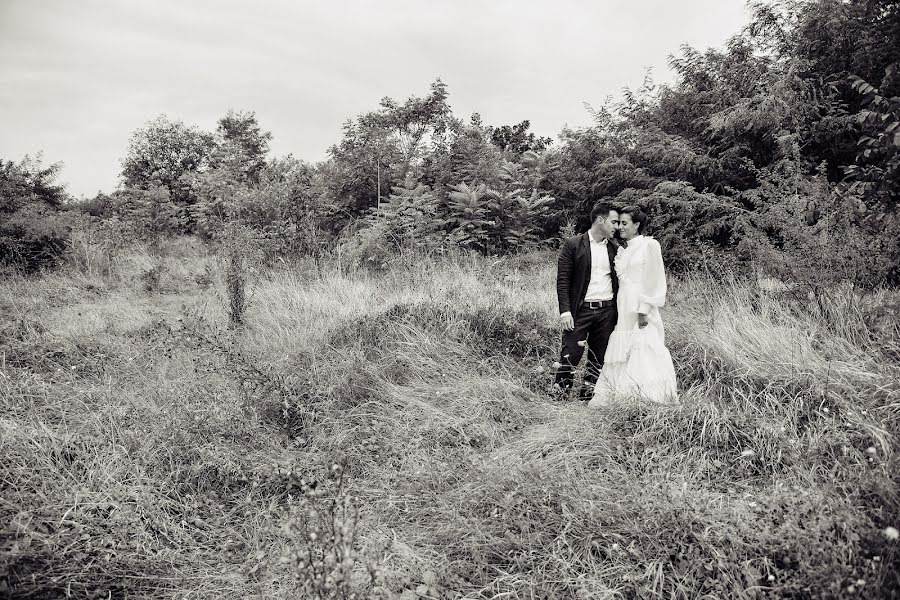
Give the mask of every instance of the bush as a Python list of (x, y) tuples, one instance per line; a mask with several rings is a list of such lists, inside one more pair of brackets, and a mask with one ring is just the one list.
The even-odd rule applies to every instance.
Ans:
[(88, 276), (98, 276), (105, 277), (113, 274), (119, 254), (126, 244), (127, 236), (125, 223), (116, 217), (101, 220), (86, 214), (70, 213), (71, 230), (68, 240), (65, 254), (67, 264)]
[(734, 267), (734, 252), (741, 237), (736, 229), (742, 211), (734, 201), (710, 194), (697, 192), (688, 182), (660, 182), (651, 192), (627, 188), (615, 198), (620, 205), (639, 205), (649, 216), (647, 233), (659, 241), (667, 267), (674, 272), (682, 272), (700, 268), (709, 268), (711, 262)]
[(395, 187), (387, 203), (371, 212), (360, 224), (361, 229), (354, 237), (358, 238), (344, 248), (351, 249), (351, 264), (382, 268), (395, 256), (410, 250), (431, 250), (455, 247), (468, 251), (498, 255), (527, 250), (539, 245), (543, 221), (554, 198), (540, 194), (535, 188), (529, 193), (520, 178), (523, 174), (508, 162), (497, 176), (501, 184), (495, 190), (482, 183), (469, 185), (464, 183), (453, 186), (445, 199), (425, 185), (409, 183), (403, 187)]
[(349, 235), (340, 242), (336, 250), (339, 267), (359, 268), (376, 272), (385, 270), (388, 266), (399, 254), (399, 248), (396, 244), (395, 238), (390, 237), (384, 224), (376, 224), (360, 229), (355, 233)]
[(33, 204), (14, 212), (0, 227), (0, 263), (6, 263), (29, 273), (58, 265), (65, 253), (70, 228), (70, 224), (65, 214), (43, 206)]
[(499, 190), (490, 189), (483, 184), (470, 186), (463, 183), (451, 188), (445, 220), (449, 240), (465, 248), (473, 249), (486, 254), (503, 254), (516, 250), (523, 250), (533, 246), (538, 240), (541, 221), (554, 198), (539, 195), (536, 190), (527, 198), (516, 183), (504, 186)]
[(401, 251), (406, 248), (433, 248), (446, 241), (446, 236), (442, 233), (438, 216), (438, 200), (429, 187), (421, 184), (415, 185), (411, 184), (403, 187), (395, 186), (387, 202), (369, 216), (368, 222), (372, 227), (380, 230), (388, 243), (396, 250)]
[(33, 159), (27, 156), (18, 164), (0, 159), (0, 263), (29, 272), (56, 265), (64, 253), (70, 225), (64, 215), (60, 214), (60, 209), (66, 198), (64, 188), (54, 182), (61, 166), (60, 162), (42, 169), (40, 155)]
[(811, 176), (797, 173), (798, 163), (784, 161), (769, 169), (757, 171), (758, 187), (730, 196), (698, 192), (687, 182), (663, 181), (649, 191), (626, 189), (616, 197), (617, 203), (638, 205), (649, 214), (648, 233), (660, 241), (667, 267), (673, 272), (690, 272), (698, 269), (721, 273), (761, 273), (794, 283), (816, 292), (842, 281), (869, 289), (893, 282), (897, 266), (892, 258), (900, 253), (900, 219), (882, 218), (879, 232), (872, 229), (856, 210), (857, 198), (842, 193), (821, 174)]
[(230, 222), (239, 223), (254, 231), (254, 237), (268, 264), (280, 259), (305, 255), (319, 256), (332, 238), (324, 222), (333, 209), (326, 201), (318, 175), (310, 165), (289, 157), (272, 161), (262, 169), (256, 182), (240, 182), (219, 171), (194, 177), (194, 187), (200, 199), (189, 211), (196, 230), (205, 239), (215, 239)]

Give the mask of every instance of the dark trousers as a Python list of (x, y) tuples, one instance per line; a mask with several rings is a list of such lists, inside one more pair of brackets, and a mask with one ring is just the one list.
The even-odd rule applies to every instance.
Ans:
[[(561, 366), (557, 370), (554, 381), (567, 391), (573, 386), (574, 371), (581, 360), (586, 346), (588, 357), (583, 377), (584, 385), (580, 394), (589, 398), (592, 393), (591, 389), (596, 384), (603, 362), (610, 335), (615, 327), (617, 319), (617, 310), (615, 305), (593, 309), (584, 304), (574, 317), (574, 329), (562, 333), (562, 347), (559, 361)], [(586, 340), (586, 344), (581, 346), (578, 342)]]

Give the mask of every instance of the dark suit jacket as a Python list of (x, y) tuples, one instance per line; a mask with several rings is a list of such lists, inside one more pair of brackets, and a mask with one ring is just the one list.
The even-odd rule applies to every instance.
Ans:
[[(591, 274), (591, 258), (590, 239), (587, 232), (583, 234), (566, 239), (560, 251), (558, 259), (557, 286), (557, 291), (560, 313), (571, 312), (574, 317), (584, 301)], [(618, 291), (618, 281), (614, 267), (614, 258), (618, 247), (610, 240), (607, 244), (614, 299)]]

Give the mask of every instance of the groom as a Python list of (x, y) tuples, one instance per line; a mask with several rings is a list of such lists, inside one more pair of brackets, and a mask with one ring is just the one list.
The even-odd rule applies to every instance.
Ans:
[(579, 399), (590, 400), (601, 369), (608, 342), (617, 320), (616, 296), (618, 283), (614, 267), (614, 258), (618, 248), (613, 239), (618, 220), (618, 213), (612, 204), (600, 201), (591, 212), (591, 227), (587, 233), (566, 239), (558, 257), (557, 290), (561, 325), (563, 329), (561, 354), (555, 377), (554, 390), (556, 394), (567, 395), (573, 384), (574, 371), (582, 358), (586, 346), (589, 352)]

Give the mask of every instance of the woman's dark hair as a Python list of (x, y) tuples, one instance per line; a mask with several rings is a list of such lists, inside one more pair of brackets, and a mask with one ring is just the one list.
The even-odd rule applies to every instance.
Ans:
[(630, 206), (622, 207), (619, 211), (619, 215), (628, 214), (631, 218), (632, 222), (638, 225), (638, 233), (643, 234), (646, 228), (648, 221), (648, 216), (637, 206), (632, 205)]

